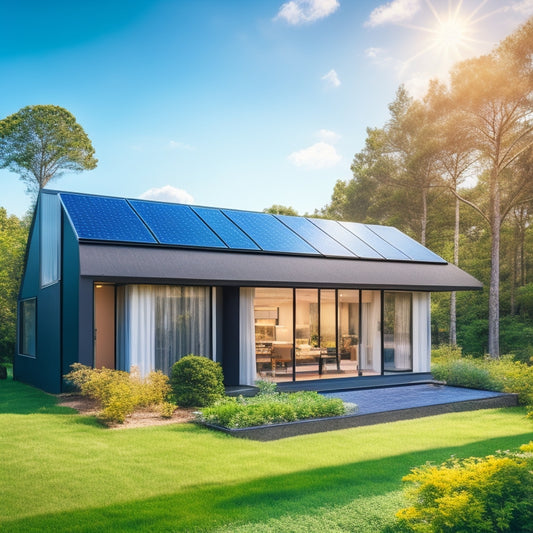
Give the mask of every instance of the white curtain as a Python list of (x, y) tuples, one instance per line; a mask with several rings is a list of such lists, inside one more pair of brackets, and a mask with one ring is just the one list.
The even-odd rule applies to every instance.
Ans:
[(240, 341), (239, 370), (239, 382), (243, 385), (253, 385), (255, 381), (256, 377), (255, 346), (255, 332), (254, 309), (255, 288), (240, 288), (239, 321)]
[(412, 354), (411, 331), (411, 303), (412, 299), (410, 293), (394, 293), (394, 361), (395, 369), (402, 370), (410, 370), (412, 367)]
[(381, 373), (381, 304), (380, 291), (370, 291), (364, 290), (362, 293), (362, 321), (360, 370), (370, 370), (374, 372)]
[(117, 294), (118, 306), (117, 313), (118, 330), (117, 332), (119, 369), (128, 371), (134, 366), (138, 368), (142, 377), (155, 369), (155, 320), (154, 287), (149, 285), (129, 285), (117, 287)]
[(211, 357), (211, 314), (210, 287), (163, 286), (153, 285), (130, 285), (117, 288), (118, 350), (119, 369), (129, 370), (133, 366), (137, 366), (143, 376), (153, 370), (161, 370), (165, 373), (169, 373), (171, 366), (182, 357), (189, 354)]
[(431, 293), (414, 292), (413, 295), (413, 372), (430, 372), (431, 346)]

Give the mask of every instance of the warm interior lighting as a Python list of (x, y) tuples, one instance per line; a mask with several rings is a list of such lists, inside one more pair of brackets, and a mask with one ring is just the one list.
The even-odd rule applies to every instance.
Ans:
[(102, 288), (104, 286), (100, 284), (97, 284), (95, 287), (98, 289)]

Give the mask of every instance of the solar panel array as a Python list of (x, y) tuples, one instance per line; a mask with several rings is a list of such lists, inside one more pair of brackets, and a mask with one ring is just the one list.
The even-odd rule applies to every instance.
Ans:
[(366, 224), (234, 210), (192, 206), (179, 204), (86, 195), (70, 193), (58, 193), (79, 239), (88, 240), (167, 245), (191, 248), (248, 251), (329, 257), (445, 263), (443, 259), (395, 228)]

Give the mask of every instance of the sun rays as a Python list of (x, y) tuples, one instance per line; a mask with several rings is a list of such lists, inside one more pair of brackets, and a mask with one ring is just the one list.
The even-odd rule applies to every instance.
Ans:
[(425, 25), (402, 24), (403, 26), (426, 34), (426, 38), (421, 39), (419, 50), (405, 61), (401, 70), (405, 70), (416, 59), (426, 56), (424, 59), (434, 61), (446, 71), (455, 62), (464, 59), (476, 51), (479, 45), (486, 45), (491, 43), (475, 38), (480, 29), (479, 22), (500, 12), (503, 8), (481, 15), (478, 14), (488, 0), (482, 0), (469, 12), (465, 12), (463, 0), (454, 1), (449, 0), (447, 10), (440, 12), (430, 0), (424, 0), (432, 15), (431, 20)]

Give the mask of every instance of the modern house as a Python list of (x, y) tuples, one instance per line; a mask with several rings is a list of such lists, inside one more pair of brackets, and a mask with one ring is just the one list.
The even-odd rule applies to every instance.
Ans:
[(39, 195), (29, 238), (19, 300), (18, 340), (14, 368), (15, 378), (56, 394), (64, 389), (63, 377), (74, 363), (127, 370), (136, 365), (143, 374), (157, 368), (167, 373), (173, 363), (189, 353), (211, 357), (222, 364), (226, 385), (251, 384), (260, 376), (282, 381), (428, 373), (430, 369), (430, 292), (480, 289), (481, 283), (394, 228), (337, 221), (44, 190)]

